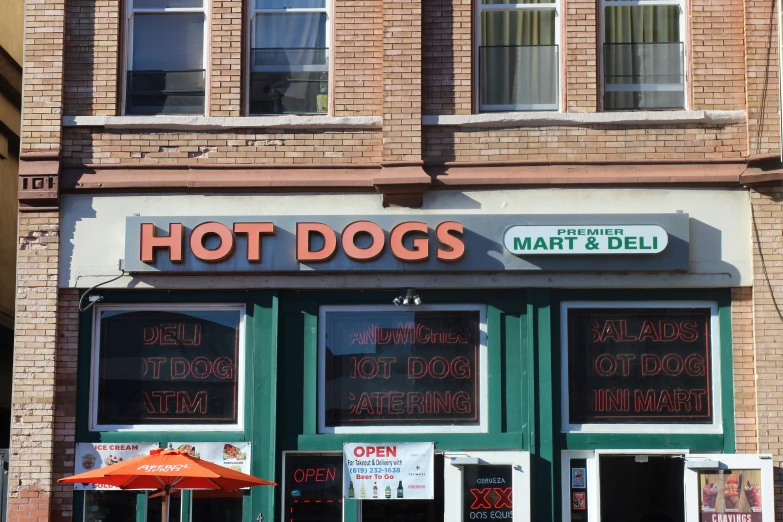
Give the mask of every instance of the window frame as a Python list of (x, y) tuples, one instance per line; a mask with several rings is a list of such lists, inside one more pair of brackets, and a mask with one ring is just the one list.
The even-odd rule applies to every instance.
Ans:
[[(204, 17), (204, 24), (202, 56), (202, 61), (205, 77), (204, 113), (200, 116), (209, 116), (210, 112), (209, 104), (210, 96), (210, 62), (207, 58), (209, 54), (211, 38), (211, 24), (209, 23), (211, 10), (211, 0), (202, 0), (202, 8), (134, 8), (134, 0), (126, 0), (124, 12), (124, 36), (123, 40), (124, 50), (122, 54), (122, 67), (120, 76), (121, 86), (120, 115), (127, 116), (127, 80), (130, 66), (133, 62), (133, 40), (134, 34), (133, 19), (135, 14), (193, 14), (202, 13)], [(200, 115), (159, 114), (151, 117), (162, 118), (174, 116), (198, 116)]]
[[(194, 432), (198, 431), (215, 432), (234, 432), (243, 431), (245, 426), (246, 377), (246, 354), (247, 316), (246, 305), (242, 303), (199, 303), (129, 304), (100, 304), (94, 307), (92, 320), (89, 395), (88, 432)], [(237, 422), (229, 424), (164, 424), (98, 424), (98, 402), (101, 326), (101, 311), (159, 311), (163, 309), (170, 311), (235, 311), (239, 313), (239, 325), (237, 338), (238, 348), (238, 359), (236, 363), (237, 381)]]
[[(317, 434), (416, 434), (439, 433), (488, 433), (489, 421), (489, 359), (487, 335), (487, 306), (483, 304), (466, 303), (459, 304), (422, 305), (402, 308), (392, 305), (325, 305), (319, 306), (318, 316), (317, 363)], [(325, 389), (325, 356), (326, 314), (330, 312), (410, 312), (475, 311), (479, 312), (479, 370), (478, 374), (479, 382), (479, 423), (471, 426), (438, 424), (415, 426), (397, 426), (389, 424), (376, 426), (326, 426), (325, 411), (326, 402)]]
[[(247, 12), (245, 24), (248, 34), (245, 44), (246, 57), (243, 74), (245, 78), (243, 82), (243, 88), (245, 93), (243, 105), (244, 114), (248, 116), (275, 117), (281, 117), (302, 115), (307, 116), (331, 116), (334, 112), (334, 105), (333, 94), (334, 90), (333, 79), (334, 75), (333, 42), (333, 0), (324, 0), (324, 7), (312, 8), (256, 8), (256, 0), (248, 0), (250, 4)], [(278, 114), (268, 113), (253, 114), (250, 110), (251, 104), (252, 69), (252, 53), (256, 19), (256, 15), (263, 14), (286, 14), (289, 13), (322, 13), (326, 14), (325, 31), (325, 44), (327, 51), (327, 60), (326, 71), (328, 75), (327, 92), (328, 97), (327, 112), (323, 113), (282, 113)]]
[[(675, 111), (686, 110), (690, 108), (691, 98), (689, 91), (689, 74), (690, 66), (688, 53), (690, 41), (688, 17), (686, 15), (686, 0), (599, 0), (598, 49), (599, 53), (598, 76), (599, 95), (598, 100), (599, 112), (632, 112), (655, 111)], [(679, 6), (679, 27), (680, 39), (683, 46), (683, 108), (655, 109), (606, 109), (604, 100), (606, 92), (605, 38), (606, 30), (605, 8), (615, 6)], [(639, 84), (643, 85), (654, 85), (652, 84)]]
[[(561, 16), (562, 0), (552, 0), (548, 3), (512, 4), (483, 4), (481, 0), (474, 0), (474, 32), (472, 76), (474, 80), (473, 96), (474, 114), (488, 114), (510, 112), (562, 112), (563, 106), (563, 95), (564, 81), (562, 53), (562, 20)], [(481, 28), (481, 13), (487, 11), (530, 11), (553, 10), (555, 14), (554, 25), (557, 62), (555, 66), (558, 75), (557, 82), (557, 93), (555, 106), (549, 106), (541, 107), (537, 105), (526, 105), (519, 108), (508, 105), (501, 106), (497, 109), (487, 110), (482, 109), (481, 104), (479, 50), (481, 46), (482, 33)]]
[[(560, 303), (560, 369), (561, 381), (560, 385), (561, 403), (561, 433), (568, 433), (667, 434), (723, 434), (723, 410), (721, 363), (722, 359), (721, 333), (718, 302), (703, 300), (662, 301), (652, 300), (626, 301), (571, 301), (567, 300)], [(597, 308), (706, 308), (710, 310), (710, 343), (711, 357), (710, 374), (713, 400), (712, 405), (713, 413), (712, 422), (708, 424), (680, 423), (676, 424), (658, 423), (641, 424), (623, 423), (571, 423), (569, 416), (569, 403), (568, 310), (573, 309), (595, 309)]]

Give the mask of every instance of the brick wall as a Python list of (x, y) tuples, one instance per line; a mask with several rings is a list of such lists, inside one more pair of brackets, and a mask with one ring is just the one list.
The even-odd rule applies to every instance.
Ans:
[(422, 30), (425, 37), (422, 42), (423, 64), (422, 78), (423, 92), (422, 109), (424, 114), (471, 114), (472, 110), (473, 43), (472, 32), (472, 0), (422, 0)]
[(376, 163), (380, 161), (381, 138), (379, 132), (340, 130), (295, 130), (233, 129), (230, 133), (225, 131), (202, 132), (170, 132), (152, 133), (141, 130), (119, 130), (105, 131), (99, 128), (80, 127), (76, 128), (66, 128), (63, 143), (63, 161), (65, 165), (130, 163), (150, 165), (180, 163), (186, 164), (199, 163), (273, 163), (287, 164), (338, 163)]
[(734, 384), (734, 408), (735, 436), (736, 452), (741, 453), (758, 453), (756, 374), (755, 367), (754, 334), (752, 288), (734, 288), (732, 292), (732, 345)]
[[(53, 432), (53, 480), (72, 475), (74, 470), (75, 431), (76, 423), (78, 340), (79, 315), (78, 310), (79, 291), (75, 289), (60, 289), (57, 316), (57, 365), (54, 427)], [(53, 521), (71, 521), (73, 506), (73, 485), (55, 483), (52, 488), (51, 509)]]
[(383, 0), (383, 158), (384, 162), (421, 161), (421, 104), (422, 100), (421, 81), (421, 60), (422, 56), (421, 39), (421, 0)]
[(68, 36), (64, 43), (65, 65), (64, 69), (65, 115), (115, 115), (118, 97), (119, 21), (120, 23), (119, 0), (71, 0), (67, 4), (65, 26)]
[(729, 126), (710, 126), (688, 125), (647, 127), (610, 125), (589, 125), (577, 127), (517, 128), (483, 129), (447, 127), (425, 127), (425, 160), (434, 163), (449, 161), (517, 161), (540, 160), (566, 161), (601, 160), (710, 159), (742, 158), (746, 149), (745, 125), (738, 124)]
[(210, 80), (210, 116), (239, 116), (242, 112), (241, 104), (242, 84), (242, 61), (243, 47), (242, 43), (243, 15), (243, 0), (213, 0), (211, 12), (211, 38), (212, 42)]
[(34, 519), (47, 520), (54, 479), (52, 472), (53, 458), (52, 452), (56, 419), (54, 398), (56, 382), (57, 336), (57, 287), (59, 232), (59, 217), (56, 212), (20, 213), (19, 227), (16, 330), (14, 358), (11, 448), (9, 483), (9, 522), (29, 522)]
[(63, 35), (65, 15), (65, 0), (27, 0), (25, 22), (25, 48), (22, 141), (22, 151), (59, 151), (62, 107), (63, 75)]
[[(772, 454), (774, 459), (775, 486), (776, 494), (780, 494), (783, 487), (783, 433), (779, 427), (783, 415), (783, 402), (781, 398), (781, 383), (783, 379), (783, 338), (781, 334), (783, 302), (783, 272), (779, 269), (783, 263), (783, 240), (781, 226), (783, 219), (783, 186), (759, 188), (751, 191), (754, 280), (753, 286), (754, 328), (758, 406), (758, 444), (760, 452)], [(783, 520), (783, 505), (776, 500), (776, 520)]]
[(597, 16), (596, 2), (592, 0), (572, 0), (566, 2), (565, 17), (565, 45), (560, 46), (561, 61), (565, 60), (565, 71), (566, 106), (568, 112), (595, 112), (598, 106), (597, 61), (597, 28), (596, 24)]
[(745, 58), (743, 21), (744, 17), (743, 4), (732, 0), (708, 0), (693, 2), (692, 9), (692, 78), (693, 108), (698, 109), (729, 110), (741, 110), (745, 108)]
[(382, 21), (383, 4), (382, 0), (335, 0), (333, 51), (334, 68), (333, 81), (334, 112), (335, 116), (381, 116), (382, 109), (383, 19)]
[(746, 82), (748, 114), (749, 155), (780, 152), (780, 117), (778, 113), (780, 106), (777, 46), (777, 3), (771, 0), (745, 0), (745, 47), (747, 74)]

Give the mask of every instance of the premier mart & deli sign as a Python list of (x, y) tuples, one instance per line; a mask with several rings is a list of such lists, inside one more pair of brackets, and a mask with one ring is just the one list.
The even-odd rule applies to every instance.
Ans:
[(558, 254), (656, 254), (662, 252), (668, 244), (668, 233), (659, 225), (589, 225), (576, 227), (572, 225), (562, 226), (511, 226), (504, 234), (504, 245), (507, 250), (515, 255)]

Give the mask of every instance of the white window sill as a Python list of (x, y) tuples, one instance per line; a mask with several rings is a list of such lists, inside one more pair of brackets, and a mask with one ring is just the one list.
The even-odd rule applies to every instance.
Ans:
[(684, 124), (688, 123), (725, 125), (745, 122), (748, 114), (742, 110), (728, 111), (721, 110), (687, 111), (638, 111), (616, 112), (575, 113), (539, 112), (510, 112), (463, 115), (423, 115), (421, 124), (431, 126), (496, 127), (575, 126), (593, 124), (637, 124), (642, 125), (657, 124)]
[(179, 116), (64, 116), (62, 122), (64, 127), (96, 127), (134, 129), (204, 130), (238, 128), (355, 128), (359, 127), (378, 128), (382, 127), (382, 118), (373, 116), (349, 116), (341, 117), (322, 115), (291, 115), (269, 116), (230, 117)]

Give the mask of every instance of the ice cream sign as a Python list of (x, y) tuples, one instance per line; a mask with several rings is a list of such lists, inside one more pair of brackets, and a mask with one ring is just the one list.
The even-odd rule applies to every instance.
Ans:
[(576, 226), (572, 225), (534, 226), (517, 225), (506, 229), (503, 240), (505, 248), (513, 254), (522, 256), (531, 255), (592, 254), (606, 255), (629, 254), (656, 254), (662, 252), (668, 244), (668, 233), (659, 225), (586, 225)]

